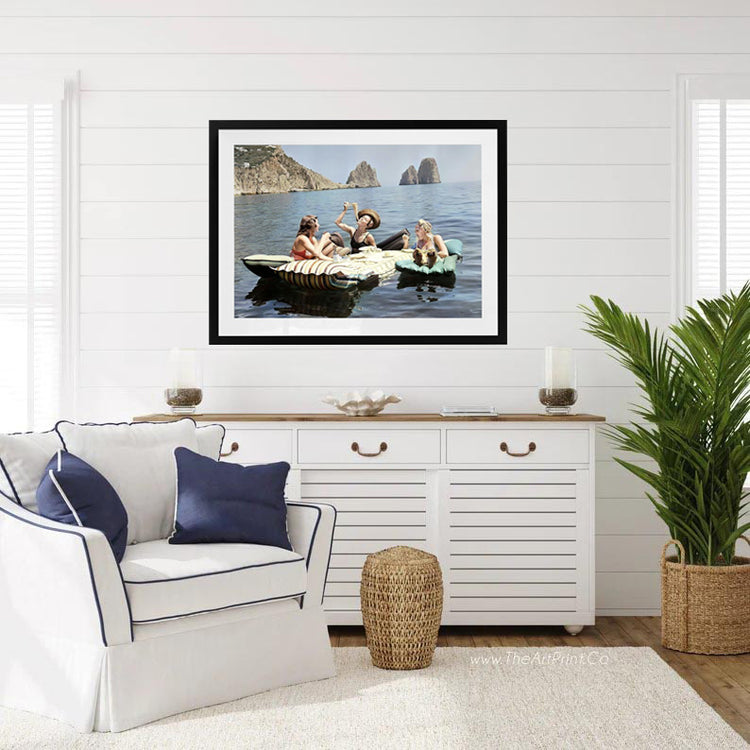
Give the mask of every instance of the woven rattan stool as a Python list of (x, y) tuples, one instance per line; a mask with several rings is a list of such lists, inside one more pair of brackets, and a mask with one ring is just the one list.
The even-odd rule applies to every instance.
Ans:
[(434, 555), (406, 546), (396, 546), (368, 555), (362, 571), (361, 588), (361, 607), (368, 646), (374, 666), (386, 669), (420, 669), (430, 665), (436, 645), (441, 618), (443, 597), (442, 576), (438, 560)]

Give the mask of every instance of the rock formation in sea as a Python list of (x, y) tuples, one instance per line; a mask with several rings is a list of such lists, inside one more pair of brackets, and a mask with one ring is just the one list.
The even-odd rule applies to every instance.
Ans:
[(378, 179), (376, 170), (366, 161), (361, 161), (350, 173), (346, 182), (347, 186), (360, 188), (369, 187), (380, 187), (381, 185)]
[(432, 184), (441, 182), (440, 176), (436, 160), (430, 157), (422, 159), (418, 172), (418, 180), (419, 184)]
[(413, 165), (411, 165), (402, 173), (399, 185), (414, 185), (418, 184), (418, 175), (417, 171)]
[(248, 195), (282, 193), (297, 191), (341, 189), (347, 186), (333, 181), (318, 173), (302, 165), (287, 155), (279, 145), (250, 145), (246, 146), (234, 146), (234, 195)]

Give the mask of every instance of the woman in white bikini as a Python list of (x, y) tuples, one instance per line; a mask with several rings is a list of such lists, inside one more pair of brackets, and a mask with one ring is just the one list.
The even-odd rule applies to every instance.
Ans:
[[(414, 251), (413, 256), (414, 262), (420, 265), (426, 265), (430, 268), (433, 267), (438, 258), (444, 258), (448, 256), (448, 250), (441, 235), (434, 234), (432, 224), (424, 219), (419, 219), (416, 223), (415, 227), (416, 241), (412, 248)], [(409, 235), (403, 234), (403, 250), (409, 249)]]

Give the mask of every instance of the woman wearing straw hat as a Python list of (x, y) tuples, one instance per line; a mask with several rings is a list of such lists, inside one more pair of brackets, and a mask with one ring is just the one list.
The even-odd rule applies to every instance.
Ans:
[[(345, 202), (342, 212), (335, 221), (336, 225), (343, 230), (349, 233), (351, 240), (351, 246), (352, 252), (359, 252), (364, 246), (376, 247), (376, 242), (370, 231), (380, 226), (380, 219), (379, 215), (375, 210), (369, 209), (364, 209), (360, 211), (357, 203), (353, 203)], [(353, 208), (356, 221), (357, 221), (356, 227), (349, 226), (343, 222), (345, 216), (350, 206)]]

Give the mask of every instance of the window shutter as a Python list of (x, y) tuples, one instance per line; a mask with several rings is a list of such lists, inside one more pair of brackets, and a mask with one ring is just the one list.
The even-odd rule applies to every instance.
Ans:
[(49, 428), (59, 413), (61, 344), (60, 317), (61, 250), (60, 211), (60, 122), (59, 103), (0, 104), (0, 338), (4, 355), (0, 373), (0, 431)]
[(750, 279), (750, 99), (702, 99), (693, 101), (693, 160), (692, 197), (693, 300), (702, 298), (719, 296), (727, 291), (738, 290)]

